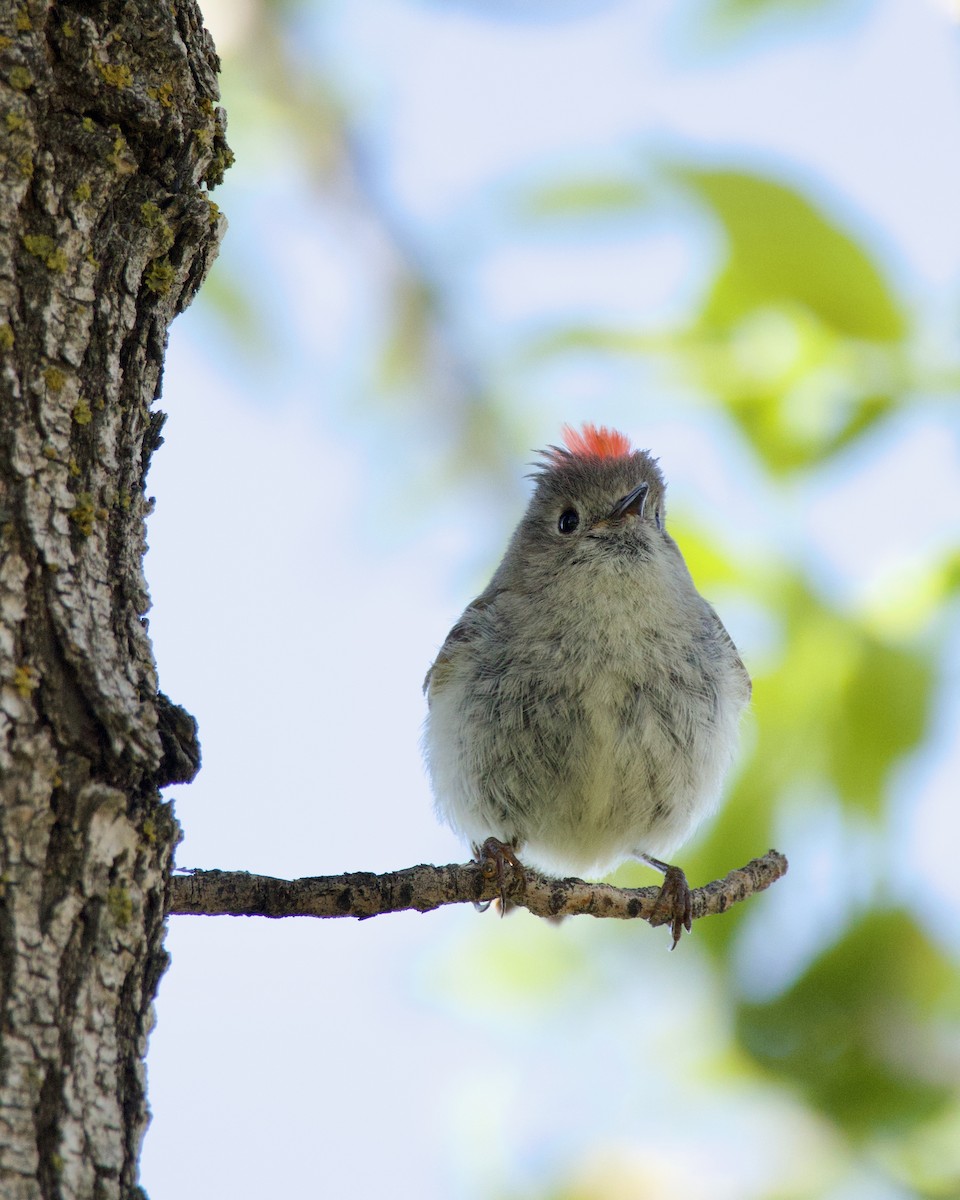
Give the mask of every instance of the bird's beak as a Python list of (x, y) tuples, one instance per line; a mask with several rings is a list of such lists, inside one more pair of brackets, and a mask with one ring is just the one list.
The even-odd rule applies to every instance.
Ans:
[(621, 519), (629, 515), (642, 516), (645, 502), (649, 489), (648, 483), (644, 482), (630, 492), (618, 501), (611, 511), (608, 518), (614, 520)]

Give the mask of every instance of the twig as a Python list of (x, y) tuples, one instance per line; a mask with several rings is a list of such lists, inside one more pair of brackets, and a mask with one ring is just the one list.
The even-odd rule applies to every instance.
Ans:
[[(441, 866), (421, 865), (379, 875), (367, 872), (289, 880), (240, 872), (200, 870), (170, 878), (168, 914), (259, 916), (274, 918), (294, 916), (367, 918), (385, 913), (409, 910), (426, 912), (448, 904), (489, 901), (499, 896), (498, 881), (486, 879), (478, 863)], [(658, 887), (627, 889), (572, 878), (557, 880), (527, 869), (524, 890), (508, 881), (508, 900), (540, 917), (586, 914), (598, 917), (649, 919), (660, 891)], [(691, 892), (693, 919), (724, 912), (727, 908), (770, 886), (787, 872), (787, 859), (774, 849), (723, 878)]]

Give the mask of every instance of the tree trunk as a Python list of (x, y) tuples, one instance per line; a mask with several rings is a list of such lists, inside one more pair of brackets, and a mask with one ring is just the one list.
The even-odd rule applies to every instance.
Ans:
[(137, 1158), (147, 1119), (144, 1060), (156, 988), (167, 959), (162, 944), (166, 885), (179, 828), (158, 787), (193, 775), (199, 758), (192, 719), (160, 694), (144, 615), (149, 602), (142, 567), (147, 500), (143, 481), (163, 417), (148, 410), (158, 392), (168, 325), (193, 297), (216, 251), (224, 222), (206, 195), (229, 163), (216, 80), (218, 62), (194, 0), (23, 1), (0, 12), (0, 751), (0, 1194), (4, 1199), (137, 1196)]

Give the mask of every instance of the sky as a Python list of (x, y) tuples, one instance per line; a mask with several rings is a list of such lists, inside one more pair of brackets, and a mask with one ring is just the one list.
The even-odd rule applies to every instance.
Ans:
[[(275, 1194), (532, 1197), (551, 1180), (608, 1177), (606, 1195), (667, 1196), (762, 1197), (784, 1170), (831, 1200), (900, 1195), (847, 1158), (830, 1133), (789, 1096), (736, 1088), (718, 1117), (710, 1067), (734, 1053), (729, 1014), (709, 1010), (696, 952), (664, 959), (665, 943), (636, 937), (625, 965), (623, 931), (568, 922), (557, 932), (520, 915), (500, 923), (464, 909), (359, 922), (173, 918), (148, 1065), (153, 1122), (144, 1147), (142, 1182), (153, 1199)], [(362, 264), (375, 254), (310, 196), (283, 132), (257, 141), (223, 94), (238, 162), (215, 197), (230, 221), (221, 267), (254, 280), (272, 340), (263, 354), (240, 352), (202, 299), (174, 324), (165, 372), (166, 443), (153, 460), (147, 572), (154, 604), (150, 625), (164, 690), (199, 718), (205, 765), (194, 785), (170, 790), (185, 833), (177, 864), (299, 876), (463, 860), (463, 848), (434, 819), (419, 749), (422, 677), (450, 625), (495, 563), (523, 503), (527, 454), (517, 458), (515, 490), (482, 509), (468, 487), (425, 515), (397, 484), (444, 446), (425, 438), (411, 463), (352, 401), (357, 366), (379, 323)], [(707, 54), (689, 36), (693, 4), (570, 4), (568, 21), (520, 20), (521, 6), (373, 1), (309, 7), (296, 25), (296, 52), (332, 71), (357, 114), (380, 187), (414, 241), (456, 285), (457, 310), (470, 352), (497, 363), (523, 331), (558, 315), (636, 316), (664, 322), (694, 295), (714, 245), (711, 231), (679, 215), (630, 242), (532, 240), (512, 228), (518, 178), (604, 163), (614, 169), (678, 147), (820, 183), (836, 213), (849, 214), (939, 338), (955, 306), (960, 261), (957, 30), (939, 6), (908, 0), (838, 4), (828, 20), (763, 28), (751, 45)], [(960, 493), (957, 413), (932, 398), (867, 445), (806, 503), (757, 513), (749, 465), (695, 398), (666, 408), (636, 394), (641, 369), (583, 367), (528, 377), (531, 447), (555, 440), (562, 420), (618, 422), (657, 451), (679, 500), (758, 555), (784, 537), (817, 550), (827, 587), (850, 604), (882, 605), (898, 574), (957, 534)], [(957, 824), (950, 780), (960, 776), (960, 703), (948, 701), (928, 755), (905, 766), (902, 787), (916, 802), (902, 829), (908, 858), (942, 866), (937, 895), (955, 905), (941, 932), (960, 943), (952, 856)], [(244, 4), (205, 4), (207, 23), (224, 53), (243, 32)], [(509, 1012), (482, 962), (494, 939), (515, 964)], [(783, 906), (841, 855), (840, 830), (822, 858), (780, 884)], [(736, 640), (760, 653), (771, 630), (748, 612), (729, 619)], [(713, 1132), (693, 1149), (671, 1116), (679, 1108)], [(890, 478), (909, 477), (912, 503), (890, 511)], [(521, 967), (529, 947), (556, 975), (527, 981)], [(603, 973), (580, 992), (570, 965), (582, 961)], [(762, 920), (740, 950), (745, 977)], [(700, 1030), (696, 1052), (684, 1048), (688, 1027)], [(750, 1138), (751, 1161), (729, 1149)], [(564, 1099), (590, 1096), (588, 1115)]]

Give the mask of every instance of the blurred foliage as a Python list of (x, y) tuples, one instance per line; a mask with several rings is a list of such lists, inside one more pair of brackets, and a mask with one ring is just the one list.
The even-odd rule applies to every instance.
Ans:
[[(521, 185), (502, 216), (512, 236), (643, 222), (676, 200), (700, 213), (723, 243), (715, 271), (684, 318), (668, 329), (581, 320), (521, 329), (500, 362), (486, 362), (457, 323), (455, 286), (382, 193), (348, 101), (320, 66), (283, 41), (279, 9), (264, 4), (227, 60), (227, 88), (270, 138), (275, 121), (295, 144), (324, 221), (347, 213), (358, 241), (375, 231), (380, 251), (367, 265), (378, 281), (385, 314), (367, 379), (366, 403), (417, 421), (436, 420), (445, 433), (449, 479), (486, 486), (492, 499), (515, 474), (516, 451), (529, 446), (522, 386), (532, 364), (561, 365), (573, 354), (655, 360), (680, 391), (688, 387), (718, 405), (758, 474), (761, 505), (781, 503), (792, 488), (812, 487), (826, 465), (861, 448), (884, 424), (909, 412), (918, 394), (938, 391), (955, 404), (958, 366), (921, 353), (913, 314), (870, 245), (823, 197), (764, 174), (692, 161), (645, 163), (645, 173), (574, 172)], [(782, 806), (803, 789), (831, 797), (848, 820), (863, 822), (878, 842), (891, 836), (891, 786), (898, 767), (929, 738), (947, 629), (941, 616), (960, 590), (960, 552), (954, 547), (894, 583), (890, 616), (847, 607), (825, 594), (815, 563), (772, 551), (762, 568), (690, 526), (678, 536), (702, 590), (737, 592), (776, 616), (779, 644), (755, 672), (753, 744), (724, 811), (684, 864), (694, 878), (713, 877), (774, 844)], [(915, 913), (891, 910), (880, 870), (866, 886), (873, 907), (837, 913), (837, 935), (817, 947), (779, 992), (761, 1001), (746, 998), (730, 963), (751, 914), (749, 905), (699, 927), (678, 953), (708, 950), (715, 1004), (729, 1006), (738, 1052), (757, 1069), (757, 1087), (788, 1087), (846, 1140), (852, 1159), (872, 1141), (897, 1185), (922, 1189), (935, 1177), (935, 1195), (960, 1195), (960, 1156), (939, 1156), (936, 1170), (919, 1147), (944, 1141), (938, 1130), (960, 1103), (957, 1066), (958, 964), (921, 929)], [(523, 956), (512, 939), (502, 961), (481, 973), (510, 1000), (536, 984), (591, 976), (589, 963)], [(821, 0), (716, 0), (693, 8), (729, 29), (746, 29), (754, 20), (835, 9)], [(250, 284), (242, 300), (208, 287), (203, 293), (245, 337), (257, 302)], [(779, 1195), (794, 1195), (786, 1162)]]
[(773, 668), (756, 677), (754, 707), (761, 746), (776, 748), (776, 753), (757, 753), (748, 763), (739, 783), (749, 811), (769, 810), (769, 797), (781, 794), (799, 779), (812, 780), (838, 796), (847, 807), (864, 809), (873, 819), (882, 817), (891, 765), (917, 746), (926, 732), (935, 680), (934, 666), (929, 651), (882, 640), (863, 627), (862, 621), (825, 604), (796, 576), (784, 575), (764, 598), (783, 621), (783, 652)]
[(765, 1005), (742, 1004), (738, 1016), (738, 1032), (743, 1044), (768, 1071), (800, 1087), (810, 1103), (858, 1138), (890, 1129), (901, 1133), (944, 1109), (957, 1084), (949, 1065), (950, 1029), (960, 1015), (960, 988), (955, 971), (906, 914), (879, 911), (868, 914), (822, 955), (785, 993)]
[(613, 212), (642, 214), (671, 201), (671, 183), (705, 206), (721, 227), (725, 245), (723, 261), (688, 325), (669, 336), (603, 327), (560, 328), (541, 335), (524, 352), (530, 360), (580, 350), (668, 356), (673, 367), (711, 395), (721, 398), (757, 454), (777, 473), (816, 466), (860, 437), (895, 409), (898, 395), (918, 383), (906, 359), (908, 327), (902, 308), (879, 268), (856, 239), (803, 195), (781, 183), (741, 171), (720, 171), (668, 164), (659, 182), (667, 197), (656, 200), (651, 189), (628, 179), (605, 178), (592, 186), (589, 179), (538, 187), (519, 212), (553, 218), (564, 215), (605, 221)]
[(788, 31), (823, 16), (836, 16), (846, 10), (851, 10), (862, 0), (701, 0), (689, 22), (696, 25), (699, 40), (708, 44), (724, 45), (741, 40), (761, 27), (776, 23)]
[(556, 217), (567, 218), (580, 216), (594, 222), (600, 214), (634, 214), (651, 200), (649, 190), (639, 181), (612, 176), (603, 178), (582, 178), (566, 180), (529, 189), (518, 207), (518, 216), (538, 221)]
[(776, 182), (743, 172), (685, 169), (679, 176), (708, 205), (723, 225), (727, 238), (727, 260), (714, 282), (700, 314), (701, 324), (727, 329), (746, 316), (775, 304), (799, 305), (841, 335), (879, 341), (896, 341), (905, 335), (905, 320), (879, 269), (861, 246), (800, 193)]

